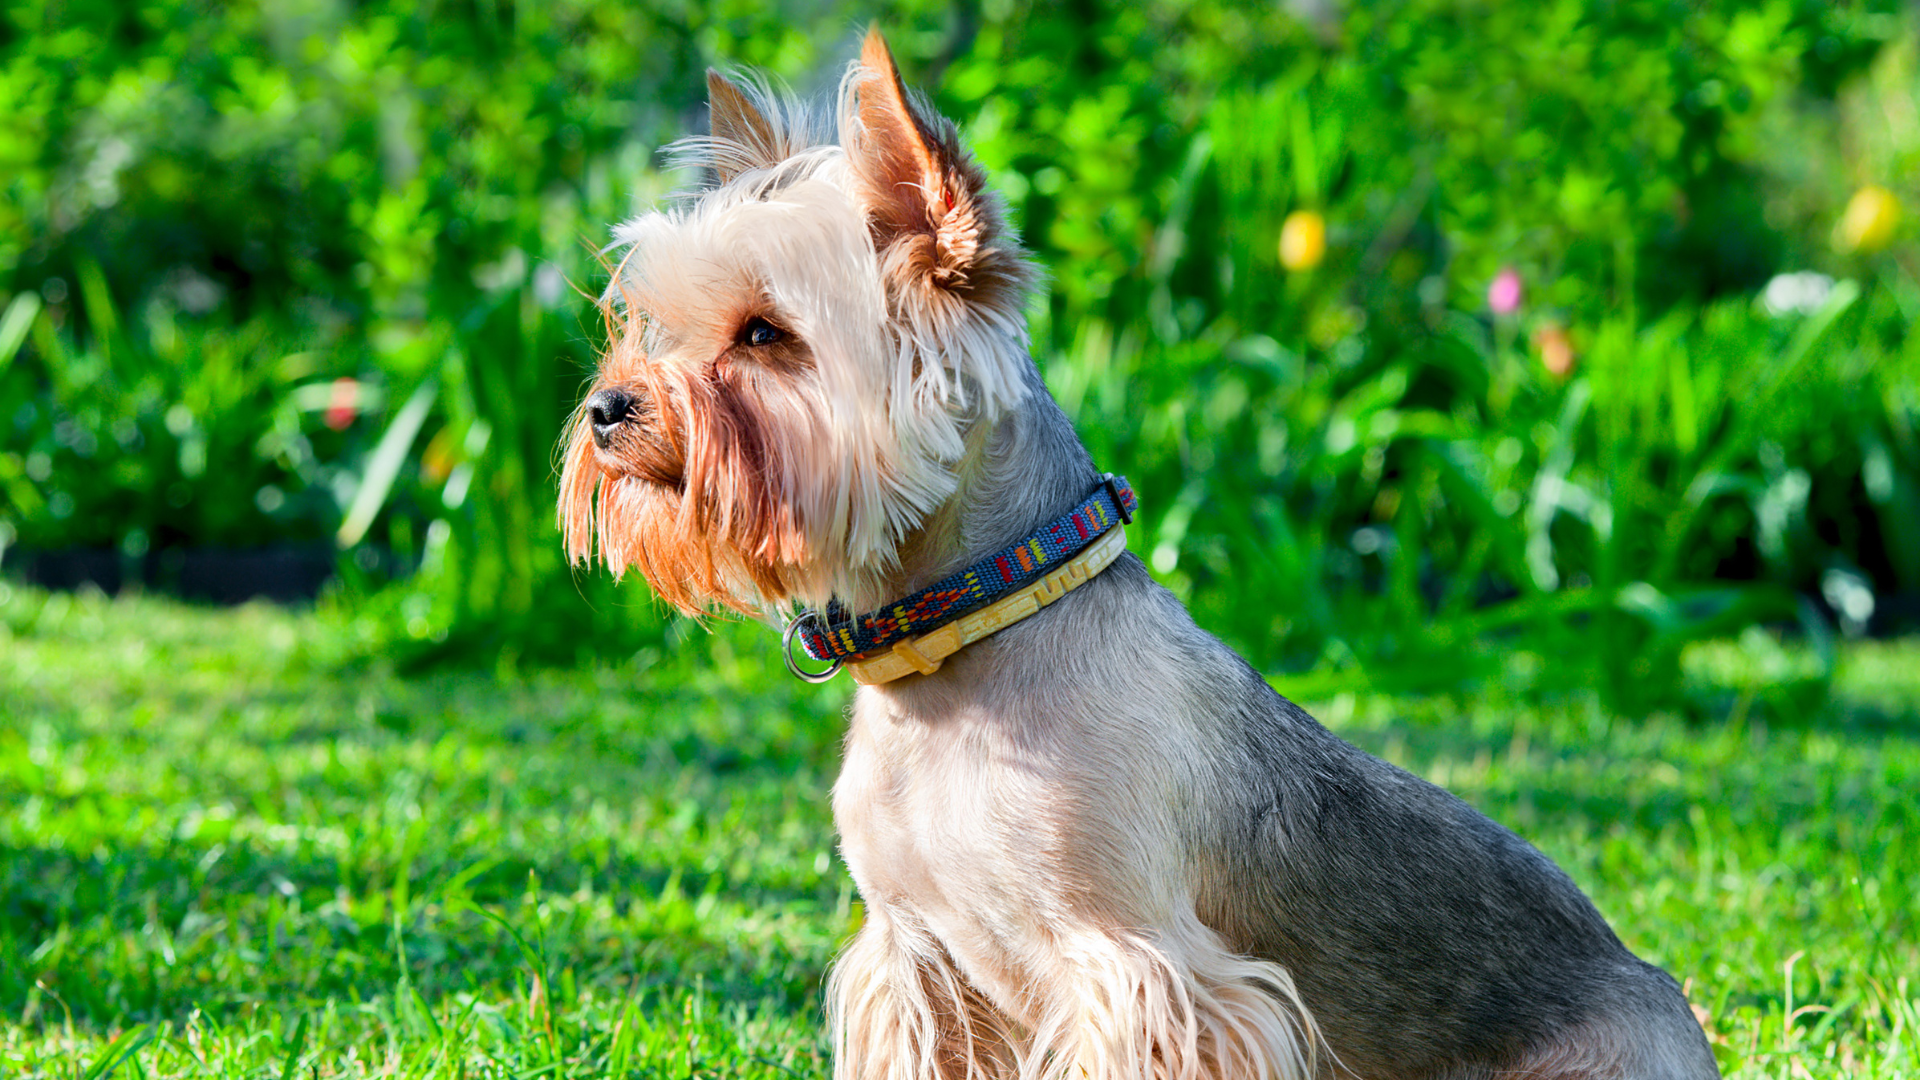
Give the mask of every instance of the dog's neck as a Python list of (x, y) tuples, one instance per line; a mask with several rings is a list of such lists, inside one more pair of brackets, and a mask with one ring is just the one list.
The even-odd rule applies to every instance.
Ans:
[(1085, 498), (1100, 476), (1069, 421), (1047, 390), (1036, 367), (1028, 365), (1025, 396), (1018, 405), (995, 418), (974, 424), (966, 434), (966, 449), (956, 470), (959, 481), (956, 492), (901, 544), (898, 571), (876, 578), (867, 594), (848, 598), (854, 611), (866, 611), (923, 588), (957, 570), (1017, 542)]

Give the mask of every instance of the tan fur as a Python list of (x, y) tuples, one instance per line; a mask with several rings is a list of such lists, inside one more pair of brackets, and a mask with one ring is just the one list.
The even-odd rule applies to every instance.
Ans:
[[(1008, 1041), (1022, 1080), (1296, 1078), (1314, 1075), (1318, 1035), (1288, 973), (1276, 964), (1238, 955), (1196, 916), (1192, 886), (1198, 875), (1180, 840), (1183, 823), (1169, 812), (1184, 790), (1206, 789), (1209, 740), (1180, 725), (1143, 726), (1102, 687), (1088, 688), (1075, 708), (1046, 708), (1050, 693), (1039, 687), (1013, 688), (1023, 703), (969, 695), (970, 672), (1000, 666), (998, 638), (955, 655), (951, 699), (929, 681), (864, 691), (854, 707), (834, 806), (845, 854), (871, 914), (853, 951), (915, 957), (917, 966), (932, 964), (928, 940), (1012, 1025), (987, 1030)], [(865, 1033), (936, 1023), (922, 999), (904, 991), (874, 999), (841, 972), (853, 963), (850, 951), (829, 987), (829, 1010), (866, 1051), (847, 1060), (866, 1063), (874, 1049), (900, 1045)], [(878, 1070), (851, 1076), (931, 1076), (897, 1055)], [(1168, 676), (1143, 657), (1139, 681), (1149, 686)]]
[(829, 978), (828, 1011), (835, 1044), (836, 1075), (846, 1080), (999, 1080), (1019, 1076), (1019, 1037), (1012, 1022), (975, 988), (932, 934), (909, 913), (894, 915), (877, 908), (835, 963)]
[(1175, 953), (1137, 930), (1088, 930), (1060, 938), (1045, 968), (1020, 974), (1026, 982), (1024, 1022), (988, 998), (928, 931), (905, 912), (890, 916), (883, 908), (874, 914), (836, 964), (829, 982), (829, 1004), (841, 1080), (1124, 1080), (1200, 1080), (1207, 1077), (1275, 1080), (1315, 1075), (1312, 1030), (1285, 971), (1270, 963), (1233, 955), (1197, 923), (1185, 929)]
[(1017, 248), (1005, 241), (1004, 211), (986, 183), (985, 172), (962, 151), (953, 124), (914, 103), (902, 81), (887, 45), (875, 29), (867, 35), (852, 83), (858, 127), (852, 141), (854, 170), (868, 197), (874, 241), (901, 315), (912, 321), (949, 322), (971, 318), (975, 309), (1004, 310), (1009, 297), (1023, 296), (1031, 284), (1031, 272)]
[[(967, 430), (1022, 400), (1026, 337), (1020, 310), (1032, 275), (978, 166), (960, 152), (951, 124), (915, 113), (882, 42), (874, 36), (867, 51), (884, 69), (855, 66), (843, 88), (840, 145), (820, 144), (814, 118), (765, 89), (710, 74), (714, 132), (678, 145), (679, 159), (708, 166), (721, 182), (686, 207), (648, 214), (617, 230), (627, 251), (602, 302), (612, 341), (593, 388), (621, 387), (646, 406), (643, 422), (597, 449), (585, 413), (576, 414), (561, 462), (561, 523), (571, 558), (641, 571), (663, 599), (690, 613), (711, 606), (764, 612), (787, 600), (879, 599), (922, 524), (955, 491)], [(777, 355), (731, 347), (744, 323), (766, 316), (806, 345)], [(847, 259), (821, 263), (820, 251), (842, 251)], [(928, 183), (945, 192), (928, 205)]]
[(716, 71), (709, 70), (707, 78), (710, 102), (712, 148), (727, 150), (712, 154), (710, 161), (721, 183), (730, 181), (741, 172), (779, 162), (801, 148), (790, 143), (787, 130), (762, 113), (747, 93)]
[[(947, 658), (938, 670), (858, 692), (833, 800), (843, 853), (869, 914), (829, 977), (828, 1004), (839, 1080), (1304, 1080), (1346, 1075), (1398, 1080), (1634, 1080), (1711, 1076), (1711, 1058), (1671, 980), (1627, 954), (1578, 890), (1535, 850), (1443, 793), (1346, 745), (1278, 696), (1125, 554), (1069, 596)], [(1022, 308), (1034, 274), (953, 127), (913, 98), (876, 32), (844, 79), (833, 126), (764, 86), (709, 74), (713, 132), (676, 148), (716, 183), (615, 230), (621, 260), (602, 301), (611, 344), (560, 453), (559, 519), (570, 558), (641, 572), (663, 599), (690, 613), (720, 607), (771, 617), (793, 603), (871, 610), (1026, 537), (1100, 485), (1098, 473), (1028, 357)]]
[[(767, 437), (777, 429), (761, 412), (778, 393), (779, 375), (731, 360), (731, 328), (704, 343), (715, 356), (705, 365), (671, 365), (647, 362), (634, 308), (607, 306), (608, 320), (620, 326), (600, 379), (621, 384), (637, 397), (645, 422), (626, 426), (606, 451), (593, 446), (585, 415), (577, 415), (562, 474), (562, 528), (575, 558), (596, 548), (616, 571), (630, 565), (640, 570), (666, 601), (691, 613), (718, 599), (744, 611), (743, 596), (783, 593), (793, 568), (807, 562), (806, 542), (779, 490), (777, 455), (785, 450)], [(782, 367), (804, 367), (810, 362), (803, 350), (788, 349), (782, 358)], [(730, 327), (746, 316), (738, 315), (717, 325)], [(805, 410), (805, 401), (788, 401), (790, 409)]]
[[(870, 603), (944, 567), (971, 544), (971, 506), (955, 492), (1001, 481), (1015, 462), (992, 458), (997, 419), (1032, 393), (1021, 308), (1032, 275), (978, 166), (963, 154), (952, 126), (913, 102), (877, 33), (843, 86), (839, 147), (809, 146), (810, 117), (755, 87), (711, 75), (713, 134), (680, 147), (722, 182), (687, 208), (648, 215), (619, 230), (627, 251), (602, 304), (611, 341), (593, 389), (618, 388), (632, 405), (627, 421), (597, 436), (583, 405), (561, 456), (560, 522), (570, 556), (641, 571), (663, 599), (689, 612), (715, 605), (758, 611), (792, 598)], [(1088, 814), (1039, 791), (1020, 796), (1021, 814), (1049, 823), (1051, 875), (1033, 879), (1016, 837), (987, 833), (967, 841), (1015, 891), (983, 891), (956, 909), (869, 878), (887, 811), (861, 803), (860, 754), (853, 751), (836, 800), (871, 916), (832, 974), (830, 1000), (841, 1076), (893, 1080), (1303, 1078), (1313, 1067), (1313, 1024), (1278, 965), (1234, 955), (1177, 891), (1134, 894), (1131, 869), (1084, 857), (1113, 843), (1170, 848), (1172, 822), (1158, 817), (1155, 835), (1100, 834), (1102, 821), (1148, 820), (1119, 809)], [(749, 348), (741, 335), (758, 318), (791, 335), (779, 348)], [(988, 928), (970, 919), (995, 910), (1011, 924)]]

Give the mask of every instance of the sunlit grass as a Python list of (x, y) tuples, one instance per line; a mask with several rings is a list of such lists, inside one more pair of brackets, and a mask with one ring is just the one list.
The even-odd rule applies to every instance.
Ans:
[[(819, 982), (856, 911), (825, 806), (836, 762), (843, 688), (812, 690), (776, 673), (770, 636), (751, 626), (683, 637), (671, 656), (649, 653), (577, 672), (495, 670), (402, 678), (380, 665), (349, 666), (334, 622), (266, 607), (211, 612), (154, 600), (113, 601), (11, 590), (0, 611), (0, 1076), (53, 1077), (826, 1076)], [(1308, 704), (1340, 733), (1449, 787), (1535, 841), (1586, 887), (1629, 945), (1689, 983), (1730, 1076), (1915, 1075), (1920, 852), (1920, 642), (1843, 647), (1836, 699), (1802, 715), (1761, 684), (1781, 661), (1752, 638), (1690, 653), (1687, 671), (1721, 712), (1705, 719), (1611, 716), (1590, 693), (1523, 705), (1498, 694), (1400, 699), (1354, 694)]]

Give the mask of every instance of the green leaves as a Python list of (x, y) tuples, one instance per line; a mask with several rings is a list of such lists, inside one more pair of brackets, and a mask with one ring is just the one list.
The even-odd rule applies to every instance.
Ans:
[(336, 535), (337, 542), (344, 548), (353, 547), (363, 539), (368, 528), (387, 500), (402, 466), (409, 456), (419, 431), (440, 390), (437, 381), (430, 379), (415, 390), (393, 419), (368, 458), (355, 490), (354, 498)]
[[(1897, 187), (1920, 151), (1898, 118), (1917, 77), (1903, 22), (1884, 0), (1846, 4), (1391, 0), (1304, 23), (1289, 5), (940, 6), (911, 1), (882, 12), (910, 81), (926, 85), (987, 161), (1052, 283), (1036, 309), (1035, 355), (1099, 461), (1140, 481), (1148, 507), (1137, 542), (1203, 619), (1262, 665), (1298, 668), (1413, 658), (1429, 625), (1540, 596), (1767, 585), (1815, 598), (1829, 573), (1880, 591), (1920, 582), (1915, 354), (1907, 342), (1920, 301), (1897, 230), (1888, 249), (1828, 270), (1831, 198), (1870, 173)], [(683, 182), (654, 168), (653, 148), (698, 126), (705, 65), (761, 62), (804, 87), (846, 55), (844, 12), (569, 0), (512, 10), (228, 5), (216, 19), (175, 2), (90, 20), (62, 19), (58, 6), (14, 5), (0, 50), (0, 195), (0, 427), (0, 513), (24, 546), (152, 548), (339, 536), (354, 546), (343, 577), (373, 645), (433, 659), (524, 654), (563, 659), (658, 644), (662, 625), (643, 589), (569, 574), (551, 529), (551, 449), (602, 343), (591, 308), (608, 226)], [(1526, 620), (1617, 675), (1657, 637), (1638, 616), (1602, 602)], [(1746, 302), (1776, 269), (1839, 280), (1824, 311), (1774, 314)], [(1488, 318), (1487, 284), (1505, 266), (1523, 285), (1517, 310)], [(1280, 235), (1288, 217), (1313, 224), (1284, 271)], [(406, 395), (429, 383), (441, 389), (415, 413)]]

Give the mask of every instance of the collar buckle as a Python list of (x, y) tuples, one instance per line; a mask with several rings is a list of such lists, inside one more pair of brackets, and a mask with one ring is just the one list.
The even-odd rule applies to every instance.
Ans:
[(1123, 525), (1133, 523), (1133, 514), (1128, 509), (1119, 484), (1119, 478), (1112, 473), (1108, 472), (1102, 474), (1100, 480), (1110, 497)]

